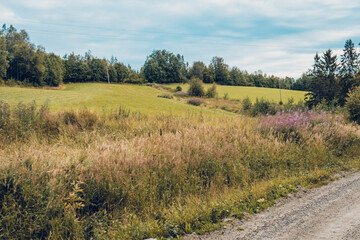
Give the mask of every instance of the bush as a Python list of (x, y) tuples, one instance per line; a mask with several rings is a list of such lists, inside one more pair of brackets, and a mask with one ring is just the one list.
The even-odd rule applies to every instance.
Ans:
[(213, 98), (217, 97), (216, 85), (214, 84), (209, 88), (208, 89), (206, 93), (206, 96), (209, 98)]
[(259, 99), (261, 100), (256, 99), (256, 101), (252, 109), (252, 115), (255, 116), (259, 114), (275, 114), (276, 112), (275, 108), (270, 102), (270, 101), (263, 98)]
[(159, 95), (156, 97), (163, 98), (171, 99), (174, 97), (172, 95), (164, 93), (164, 94)]
[(182, 90), (181, 86), (177, 86), (175, 90), (177, 92), (182, 91)]
[(196, 78), (192, 78), (189, 83), (190, 83), (189, 91), (188, 91), (190, 96), (194, 96), (201, 97), (205, 95), (205, 93), (202, 82), (200, 79)]
[(204, 104), (204, 100), (197, 98), (193, 98), (188, 100), (188, 104), (195, 105), (196, 106), (200, 106), (203, 102)]
[(244, 111), (249, 110), (251, 109), (252, 105), (252, 103), (249, 97), (247, 95), (247, 97), (243, 99), (242, 104), (243, 109)]
[(346, 97), (346, 103), (345, 105), (347, 110), (349, 114), (349, 120), (354, 121), (359, 124), (360, 124), (360, 86), (349, 92), (348, 97), (347, 99)]

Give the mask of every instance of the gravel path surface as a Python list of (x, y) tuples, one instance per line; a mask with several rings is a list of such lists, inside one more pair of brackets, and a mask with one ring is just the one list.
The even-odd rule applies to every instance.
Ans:
[(321, 187), (308, 190), (302, 190), (263, 212), (255, 215), (250, 220), (244, 221), (236, 221), (217, 231), (202, 236), (192, 235), (185, 236), (184, 240), (215, 239), (287, 239), (302, 239), (307, 240), (316, 239), (356, 239), (360, 240), (360, 171)]

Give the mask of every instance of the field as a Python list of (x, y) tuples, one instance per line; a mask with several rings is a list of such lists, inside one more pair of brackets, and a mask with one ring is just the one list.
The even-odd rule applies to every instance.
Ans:
[[(229, 99), (239, 99), (241, 100), (248, 97), (254, 102), (258, 98), (264, 98), (274, 102), (280, 102), (280, 93), (279, 89), (265, 88), (252, 87), (234, 86), (229, 86), (217, 85), (218, 97), (222, 98), (227, 92)], [(302, 91), (299, 91), (283, 89), (281, 91), (282, 96), (282, 100), (285, 104), (290, 97), (294, 98), (294, 101), (297, 102), (304, 99), (306, 92)], [(182, 87), (184, 91), (188, 91), (189, 85), (187, 84), (168, 84), (164, 85), (175, 89), (177, 85)], [(210, 84), (205, 84), (205, 89), (213, 85)]]
[[(48, 100), (50, 110), (75, 109), (87, 108), (100, 112), (104, 110), (112, 110), (120, 106), (130, 109), (132, 111), (138, 111), (145, 114), (150, 113), (159, 113), (163, 112), (176, 114), (177, 113), (199, 112), (200, 109), (182, 102), (169, 99), (160, 98), (156, 97), (163, 92), (148, 86), (126, 85), (113, 84), (111, 85), (96, 83), (85, 83), (83, 84), (71, 84), (65, 85), (65, 89), (61, 90), (32, 89), (26, 88), (0, 87), (0, 99), (5, 101), (12, 105), (14, 105), (20, 102), (29, 103), (35, 100), (38, 105), (42, 105)], [(203, 111), (212, 114), (214, 111), (205, 109)]]
[[(180, 100), (157, 98), (163, 91), (145, 86), (92, 84), (66, 85), (65, 90), (46, 90), (11, 88), (0, 88), (0, 96), (12, 105), (0, 101), (0, 239), (144, 239), (148, 238), (175, 239), (196, 232), (200, 234), (221, 227), (223, 218), (243, 218), (248, 214), (256, 213), (274, 204), (277, 199), (297, 190), (298, 186), (312, 187), (330, 180), (335, 172), (359, 169), (360, 127), (347, 121), (341, 114), (318, 111), (299, 110), (253, 117), (249, 115), (228, 113), (219, 109), (213, 110), (191, 106)], [(50, 98), (50, 109), (30, 104), (17, 104), (20, 100), (29, 103), (34, 99), (40, 104)], [(102, 112), (103, 106), (110, 109), (124, 105), (119, 111)]]

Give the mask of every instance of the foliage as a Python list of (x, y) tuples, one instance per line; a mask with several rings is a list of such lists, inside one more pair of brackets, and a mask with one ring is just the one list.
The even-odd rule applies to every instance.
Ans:
[(182, 91), (182, 87), (181, 86), (177, 86), (175, 89), (176, 92)]
[(184, 82), (185, 78), (184, 70), (186, 69), (183, 57), (178, 54), (176, 56), (172, 53), (165, 50), (158, 50), (153, 52), (150, 56), (148, 56), (145, 62), (143, 69), (145, 78), (148, 82), (165, 83), (179, 83)]
[(211, 87), (206, 90), (206, 97), (211, 98), (216, 98), (218, 94), (216, 90), (216, 84), (213, 84)]
[(246, 111), (251, 109), (252, 105), (252, 103), (249, 97), (248, 96), (242, 100), (243, 110)]
[(270, 101), (263, 98), (260, 98), (260, 101), (257, 97), (256, 101), (253, 106), (251, 110), (252, 111), (252, 115), (255, 116), (259, 114), (275, 114), (276, 112), (274, 105), (271, 103), (270, 102)]
[(313, 77), (310, 86), (311, 92), (307, 94), (306, 102), (310, 108), (315, 105), (319, 104), (323, 99), (327, 102), (330, 102), (335, 99), (338, 93), (338, 83), (336, 77), (336, 73), (338, 66), (336, 59), (338, 58), (334, 55), (330, 49), (325, 52), (321, 58), (316, 54), (314, 58), (314, 64), (312, 72)]
[(345, 123), (337, 114), (306, 112), (291, 112), (265, 116), (260, 122), (244, 117), (208, 116), (200, 114), (187, 115), (182, 117), (164, 114), (152, 115), (135, 114), (122, 107), (105, 116), (88, 110), (52, 112), (45, 107), (39, 107), (34, 104), (26, 105), (20, 104), (11, 108), (7, 103), (0, 103), (0, 113), (5, 123), (0, 128), (0, 156), (2, 160), (0, 166), (0, 237), (22, 239), (54, 238), (59, 239), (109, 239), (177, 238), (186, 233), (202, 233), (219, 227), (223, 217), (243, 218), (245, 212), (252, 213), (258, 212), (273, 204), (275, 200), (295, 191), (297, 186), (326, 181), (332, 173), (359, 166), (359, 162), (352, 160), (359, 150), (360, 132), (359, 126)]
[(204, 103), (205, 103), (205, 101), (199, 98), (192, 98), (188, 100), (187, 103), (195, 106), (199, 106)]
[(354, 89), (348, 94), (348, 98), (346, 98), (346, 103), (345, 105), (347, 110), (349, 114), (349, 119), (358, 123), (359, 125), (360, 123), (360, 87), (358, 87)]
[(171, 99), (174, 97), (170, 94), (163, 93), (165, 94), (161, 94), (156, 97), (164, 98)]
[(194, 96), (201, 97), (205, 95), (205, 93), (203, 85), (200, 79), (194, 78), (192, 78), (189, 82), (190, 85), (189, 88), (188, 92), (190, 96)]

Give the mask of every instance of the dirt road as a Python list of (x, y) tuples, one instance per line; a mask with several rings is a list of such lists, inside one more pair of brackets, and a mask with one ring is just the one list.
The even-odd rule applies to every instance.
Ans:
[(356, 239), (360, 240), (360, 172), (358, 172), (319, 188), (308, 190), (303, 190), (263, 212), (252, 216), (251, 220), (232, 223), (227, 225), (226, 228), (217, 231), (206, 235), (200, 236), (191, 235), (184, 238), (185, 240), (214, 239), (287, 239), (302, 239), (306, 240), (317, 239)]

